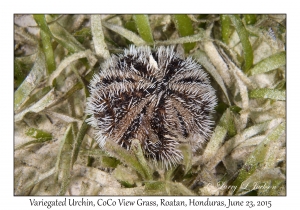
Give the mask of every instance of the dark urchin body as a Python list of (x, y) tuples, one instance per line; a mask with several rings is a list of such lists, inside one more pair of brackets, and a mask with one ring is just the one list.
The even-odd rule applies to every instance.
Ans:
[(130, 150), (132, 139), (139, 139), (146, 156), (155, 160), (161, 161), (166, 167), (180, 162), (183, 157), (181, 153), (177, 148), (178, 144), (182, 143), (186, 143), (190, 144), (194, 152), (210, 136), (213, 123), (211, 120), (211, 114), (216, 104), (215, 90), (211, 86), (206, 73), (202, 70), (201, 66), (194, 62), (191, 58), (183, 59), (174, 51), (172, 47), (160, 47), (151, 53), (150, 47), (137, 47), (131, 46), (129, 50), (125, 50), (123, 54), (115, 56), (105, 62), (100, 73), (95, 75), (91, 82), (90, 87), (91, 96), (88, 98), (87, 109), (87, 113), (91, 115), (88, 121), (97, 131), (97, 140), (102, 148), (107, 140), (111, 140), (116, 142), (121, 146)]

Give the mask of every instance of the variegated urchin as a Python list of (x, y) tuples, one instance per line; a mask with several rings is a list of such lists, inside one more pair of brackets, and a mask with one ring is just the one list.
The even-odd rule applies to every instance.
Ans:
[(86, 121), (94, 127), (97, 133), (96, 138), (101, 148), (104, 146), (106, 141), (113, 141), (129, 151), (133, 139), (139, 139), (146, 157), (160, 162), (167, 167), (178, 164), (183, 158), (182, 152), (177, 148), (180, 143), (189, 143), (194, 153), (209, 137), (213, 126), (212, 113), (216, 104), (215, 90), (210, 84), (207, 74), (203, 70), (192, 58), (183, 59), (179, 54), (175, 52), (173, 47), (158, 47), (153, 51), (148, 47), (138, 47), (132, 46), (121, 54), (114, 55), (103, 64), (99, 73), (94, 75), (89, 88), (91, 93), (87, 103), (87, 113), (92, 116)]

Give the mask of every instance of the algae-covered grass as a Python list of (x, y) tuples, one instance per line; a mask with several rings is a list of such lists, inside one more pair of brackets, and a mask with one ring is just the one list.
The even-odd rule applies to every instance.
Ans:
[[(15, 149), (14, 156), (14, 195), (216, 195), (286, 195), (286, 160), (286, 50), (286, 15), (219, 15), (215, 14), (203, 15), (132, 15), (128, 14), (120, 15), (50, 15), (15, 15), (14, 96)], [(211, 83), (217, 92), (218, 102), (214, 116), (215, 124), (214, 131), (204, 149), (192, 155), (189, 147), (179, 147), (185, 159), (177, 166), (167, 170), (145, 158), (139, 141), (135, 141), (134, 148), (128, 151), (111, 142), (107, 143), (104, 150), (99, 148), (92, 129), (84, 122), (87, 118), (85, 111), (89, 83), (94, 73), (98, 72), (103, 61), (133, 44), (137, 46), (146, 46), (174, 45), (177, 51), (185, 57), (190, 56), (205, 68), (210, 76)], [(220, 183), (229, 186), (235, 186), (236, 191), (220, 188)], [(264, 189), (258, 186), (271, 186)], [(240, 186), (252, 186), (247, 189)]]

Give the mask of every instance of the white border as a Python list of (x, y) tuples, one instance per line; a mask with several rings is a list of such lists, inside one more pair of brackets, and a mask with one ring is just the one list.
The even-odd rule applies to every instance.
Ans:
[[(229, 1), (220, 0), (208, 1), (194, 0), (196, 1), (172, 1), (152, 0), (144, 1), (140, 0), (132, 1), (110, 0), (105, 2), (105, 7), (99, 0), (91, 1), (67, 1), (57, 0), (47, 1), (25, 0), (16, 0), (14, 1), (3, 1), (1, 4), (1, 49), (1, 72), (4, 77), (1, 81), (0, 86), (0, 93), (3, 97), (1, 105), (1, 133), (5, 133), (1, 137), (1, 164), (0, 202), (1, 208), (6, 209), (18, 208), (27, 209), (31, 208), (29, 200), (30, 197), (17, 197), (13, 196), (13, 14), (18, 13), (110, 13), (199, 13), (207, 14), (208, 13), (234, 13), (238, 14), (243, 13), (287, 13), (287, 19), (287, 116), (288, 120), (287, 125), (287, 196), (281, 197), (209, 197), (213, 199), (226, 200), (229, 198), (236, 200), (271, 200), (273, 204), (272, 209), (280, 209), (290, 207), (295, 207), (299, 205), (299, 176), (300, 172), (299, 168), (299, 143), (300, 141), (298, 132), (299, 122), (295, 119), (300, 116), (299, 91), (300, 68), (298, 63), (299, 59), (299, 16), (298, 5), (292, 1), (259, 0), (243, 1), (239, 0)], [(182, 200), (187, 200), (192, 197), (165, 197), (169, 199), (175, 198)], [(51, 200), (56, 199), (56, 197), (34, 197), (38, 199)], [(161, 197), (143, 197), (151, 199), (158, 199)], [(136, 197), (124, 197), (129, 200), (138, 198)], [(97, 197), (90, 197), (91, 200), (97, 200)], [(195, 197), (201, 200), (206, 197)], [(42, 209), (40, 206), (35, 209)], [(99, 7), (95, 5), (99, 2)], [(163, 207), (169, 209), (172, 207)], [(116, 199), (120, 197), (112, 197)]]

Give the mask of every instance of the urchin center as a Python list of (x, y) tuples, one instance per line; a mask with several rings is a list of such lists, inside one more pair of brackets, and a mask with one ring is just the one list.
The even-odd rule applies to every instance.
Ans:
[(159, 81), (161, 82), (158, 82), (157, 87), (157, 91), (158, 93), (162, 92), (166, 92), (165, 91), (167, 88), (168, 83), (163, 81)]

